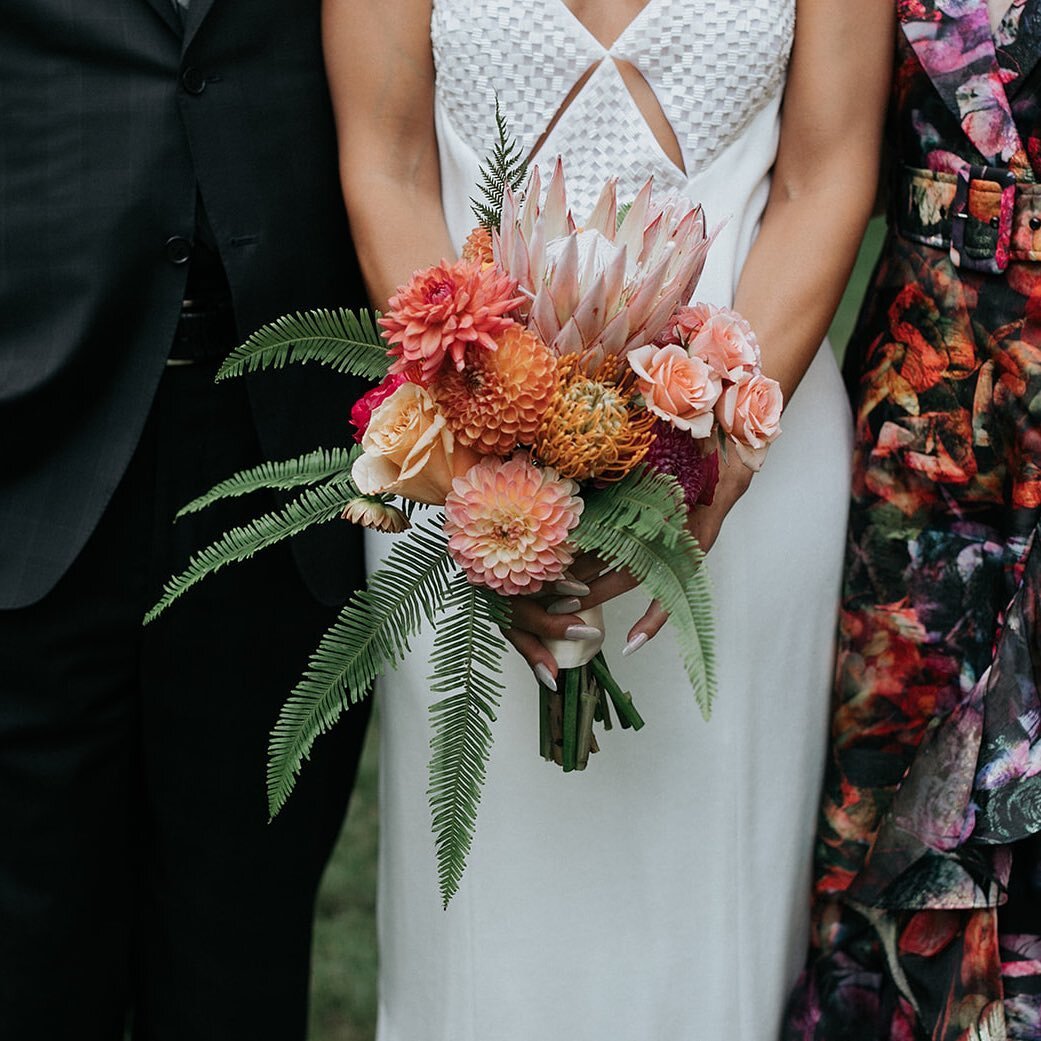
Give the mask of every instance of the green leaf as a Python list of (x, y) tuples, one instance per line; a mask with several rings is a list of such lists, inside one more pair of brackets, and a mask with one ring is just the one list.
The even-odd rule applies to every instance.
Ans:
[(458, 889), (472, 843), (478, 807), (492, 741), (491, 723), (495, 720), (503, 686), (499, 679), (506, 647), (499, 629), (508, 625), (510, 603), (496, 593), (472, 585), (464, 575), (458, 573), (444, 602), (444, 615), (438, 619), (432, 658), (431, 691), (449, 695), (430, 707), (432, 729), (429, 796), (433, 822), (440, 889), (445, 907)]
[(334, 480), (339, 484), (350, 484), (350, 468), (361, 451), (360, 446), (356, 445), (349, 449), (317, 450), (292, 460), (280, 462), (267, 462), (240, 472), (218, 484), (208, 492), (187, 504), (176, 514), (177, 518), (197, 512), (220, 500), (241, 496), (263, 489), (290, 490), (302, 486)]
[(477, 186), (482, 199), (471, 199), (471, 208), (479, 223), (490, 231), (500, 227), (503, 196), (507, 186), (517, 192), (526, 177), (527, 164), (519, 145), (510, 134), (507, 121), (501, 112), (499, 102), (496, 97), (495, 117), (497, 136), (491, 155), (482, 162), (480, 169), (480, 180)]
[(282, 317), (252, 334), (245, 343), (234, 350), (223, 363), (217, 374), (217, 380), (274, 367), (281, 368), (287, 363), (319, 362), (339, 371), (374, 380), (382, 379), (387, 373), (391, 359), (386, 355), (387, 347), (376, 323), (378, 312), (319, 309)]
[(316, 524), (327, 522), (339, 516), (344, 506), (354, 493), (347, 484), (328, 484), (310, 489), (278, 511), (265, 514), (247, 525), (230, 530), (213, 543), (191, 558), (185, 571), (167, 582), (160, 600), (145, 616), (144, 625), (152, 622), (177, 599), (204, 578), (229, 564), (248, 559), (259, 551), (297, 534)]
[(716, 687), (711, 591), (702, 551), (685, 527), (686, 512), (678, 483), (674, 478), (643, 468), (619, 483), (588, 493), (581, 521), (571, 538), (584, 551), (596, 553), (615, 567), (628, 569), (669, 614), (697, 703), (706, 719), (710, 714)]
[(382, 566), (370, 576), (367, 587), (354, 595), (319, 644), (306, 671), (282, 709), (270, 738), (267, 778), (270, 814), (275, 816), (290, 796), (302, 763), (319, 735), (328, 730), (348, 706), (366, 697), (373, 680), (389, 666), (396, 666), (409, 652), (409, 639), (417, 633), (424, 618), (430, 623), (444, 601), (454, 565), (447, 553), (447, 539), (439, 521), (419, 526), (395, 542)]

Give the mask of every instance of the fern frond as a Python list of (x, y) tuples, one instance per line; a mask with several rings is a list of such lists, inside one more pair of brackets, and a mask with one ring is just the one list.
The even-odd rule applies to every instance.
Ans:
[(238, 473), (214, 486), (210, 491), (190, 502), (176, 514), (176, 519), (200, 511), (219, 500), (246, 495), (261, 489), (288, 490), (333, 479), (339, 484), (349, 484), (351, 466), (362, 450), (356, 445), (349, 449), (318, 450), (284, 462), (266, 462)]
[(641, 464), (620, 481), (586, 492), (583, 520), (589, 523), (629, 529), (649, 536), (658, 535), (670, 547), (684, 534), (687, 514), (682, 487), (675, 478)]
[(223, 362), (216, 376), (218, 380), (269, 368), (281, 368), (287, 363), (320, 362), (338, 371), (373, 380), (381, 379), (386, 375), (390, 361), (386, 354), (387, 346), (376, 323), (378, 313), (362, 310), (356, 313), (342, 308), (335, 311), (320, 309), (284, 316), (256, 331)]
[(503, 686), (499, 679), (506, 647), (498, 627), (508, 625), (509, 603), (491, 591), (473, 586), (463, 574), (458, 574), (444, 603), (444, 615), (438, 619), (432, 658), (431, 691), (449, 695), (431, 707), (432, 736), (428, 795), (430, 800), (441, 894), (445, 907), (457, 891), (471, 846), (492, 740), (490, 723), (494, 722)]
[(229, 564), (247, 559), (259, 551), (297, 534), (316, 524), (327, 522), (337, 517), (353, 493), (347, 485), (329, 484), (310, 489), (278, 511), (265, 514), (245, 526), (233, 528), (216, 541), (192, 557), (185, 571), (167, 582), (160, 600), (145, 616), (144, 625), (153, 621), (177, 599), (204, 578)]
[(480, 193), (481, 199), (471, 198), (471, 208), (479, 223), (490, 231), (500, 228), (503, 197), (507, 186), (516, 192), (523, 183), (527, 172), (527, 162), (517, 141), (511, 136), (506, 118), (502, 115), (498, 99), (496, 98), (495, 117), (497, 136), (491, 155), (482, 162), (480, 169), (480, 180), (477, 186)]
[(430, 622), (445, 599), (454, 565), (447, 553), (447, 540), (438, 523), (417, 526), (395, 543), (381, 567), (370, 576), (367, 588), (355, 593), (321, 641), (305, 673), (283, 707), (270, 738), (267, 776), (269, 811), (273, 817), (288, 800), (303, 761), (319, 735), (329, 729), (347, 707), (365, 697), (373, 680), (389, 666), (395, 666), (409, 653), (409, 639), (417, 633), (424, 619)]
[(705, 556), (685, 527), (680, 531), (653, 530), (653, 523), (649, 517), (628, 518), (625, 510), (592, 512), (587, 508), (571, 538), (583, 550), (596, 553), (616, 567), (628, 569), (667, 612), (674, 627), (684, 664), (703, 717), (709, 717), (716, 690), (713, 621), (710, 586), (703, 562)]

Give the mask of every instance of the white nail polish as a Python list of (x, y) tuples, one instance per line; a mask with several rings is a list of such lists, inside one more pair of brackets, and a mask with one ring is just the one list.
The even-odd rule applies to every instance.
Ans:
[(562, 596), (571, 596), (580, 597), (587, 596), (590, 592), (589, 586), (576, 580), (569, 579), (565, 579), (554, 583), (554, 590)]
[(555, 615), (566, 614), (576, 612), (581, 608), (581, 601), (575, 597), (568, 597), (551, 602), (546, 608), (547, 613)]
[(628, 656), (634, 653), (642, 647), (649, 639), (648, 634), (644, 632), (640, 632), (635, 635), (627, 642), (622, 651), (622, 656)]
[(540, 683), (555, 693), (557, 690), (557, 685), (554, 677), (546, 665), (541, 662), (534, 666), (533, 670)]
[(587, 625), (571, 625), (565, 631), (564, 636), (566, 640), (574, 641), (595, 640), (602, 637), (603, 633), (595, 627)]

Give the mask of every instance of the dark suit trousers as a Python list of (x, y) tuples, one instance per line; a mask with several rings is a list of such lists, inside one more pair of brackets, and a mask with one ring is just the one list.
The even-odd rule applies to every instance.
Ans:
[(121, 1041), (127, 1008), (133, 1008), (135, 1038), (151, 1041), (296, 1041), (304, 1037), (313, 901), (319, 877), (340, 825), (352, 783), (366, 715), (361, 706), (320, 742), (287, 809), (269, 826), (264, 791), (267, 735), (281, 705), (335, 612), (310, 597), (284, 544), (202, 582), (148, 629), (140, 621), (167, 578), (224, 528), (274, 504), (253, 500), (171, 524), (178, 506), (259, 457), (242, 381), (213, 386), (211, 365), (167, 369), (140, 446), (99, 527), (61, 583), (37, 605), (0, 614), (0, 1038), (4, 1041)]

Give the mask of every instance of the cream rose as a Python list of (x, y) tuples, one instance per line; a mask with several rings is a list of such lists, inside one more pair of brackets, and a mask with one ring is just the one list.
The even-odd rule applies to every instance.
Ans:
[(760, 354), (757, 342), (749, 323), (734, 311), (726, 308), (718, 308), (706, 316), (688, 343), (688, 349), (691, 355), (702, 359), (723, 378), (735, 383), (743, 383), (751, 377), (760, 363)]
[(418, 502), (435, 505), (443, 505), (454, 477), (466, 472), (480, 458), (477, 453), (457, 443), (427, 391), (415, 383), (405, 383), (374, 410), (361, 442), (364, 452), (354, 463), (352, 476), (359, 491), (366, 495), (395, 494)]
[(704, 438), (711, 434), (714, 421), (713, 408), (722, 390), (721, 380), (701, 358), (691, 357), (683, 347), (676, 345), (658, 346), (648, 345), (630, 352), (626, 358), (638, 378), (638, 384), (647, 409), (677, 428), (688, 432), (695, 438)]
[(743, 383), (731, 385), (725, 389), (715, 407), (720, 426), (734, 444), (739, 457), (746, 466), (755, 471), (760, 469), (769, 445), (781, 434), (780, 421), (783, 400), (779, 383), (758, 373)]

